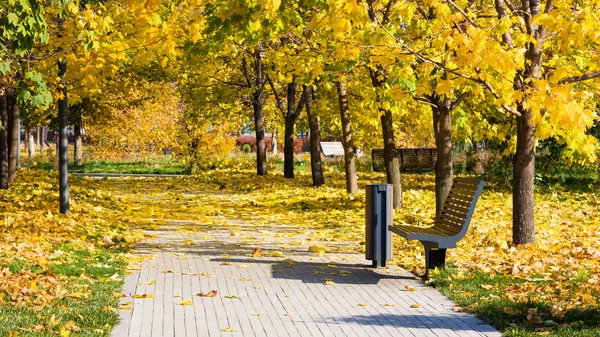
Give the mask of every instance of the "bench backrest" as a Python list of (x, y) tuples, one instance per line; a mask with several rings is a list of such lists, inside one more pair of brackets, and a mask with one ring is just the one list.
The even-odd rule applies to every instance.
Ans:
[(466, 234), (479, 197), (486, 182), (471, 178), (463, 178), (455, 177), (451, 188), (446, 199), (440, 214), (436, 218), (434, 228), (442, 234), (446, 236), (454, 236), (460, 239)]

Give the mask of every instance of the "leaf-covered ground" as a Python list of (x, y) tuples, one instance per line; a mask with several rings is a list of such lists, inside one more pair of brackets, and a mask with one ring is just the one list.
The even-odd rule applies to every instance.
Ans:
[(106, 192), (90, 188), (76, 181), (71, 187), (71, 214), (67, 216), (58, 214), (58, 199), (57, 176), (44, 171), (25, 170), (19, 172), (18, 181), (7, 190), (0, 191), (0, 209), (2, 220), (0, 224), (0, 335), (67, 336), (71, 334), (102, 336), (108, 336), (118, 317), (116, 308), (118, 301), (112, 294), (120, 289), (126, 264), (121, 252), (135, 239), (119, 218), (119, 206)]
[[(96, 285), (117, 277), (123, 268), (100, 259), (116, 259), (115, 248), (133, 240), (127, 226), (159, 229), (172, 224), (172, 220), (184, 219), (203, 226), (185, 225), (180, 231), (204, 231), (212, 226), (229, 229), (236, 236), (236, 219), (255, 224), (257, 235), (270, 235), (260, 229), (275, 225), (290, 225), (294, 229), (284, 235), (291, 237), (311, 231), (310, 239), (327, 242), (323, 251), (364, 251), (364, 187), (356, 196), (346, 195), (342, 173), (332, 172), (326, 175), (327, 186), (314, 188), (308, 174), (299, 173), (296, 180), (285, 179), (279, 173), (257, 178), (250, 170), (212, 170), (194, 176), (170, 179), (72, 179), (73, 214), (67, 218), (47, 211), (57, 208), (55, 179), (36, 172), (22, 174), (18, 185), (1, 195), (4, 219), (0, 263), (6, 276), (0, 278), (1, 308), (46, 308), (71, 299), (64, 289), (76, 285), (95, 273), (78, 264), (78, 256), (88, 251), (99, 262), (91, 264), (102, 270), (109, 264), (116, 273), (89, 277)], [(469, 232), (456, 249), (449, 250), (449, 263), (454, 269), (433, 275), (434, 284), (459, 303), (512, 336), (525, 336), (533, 334), (553, 334), (559, 336), (599, 336), (600, 263), (598, 213), (600, 198), (599, 193), (562, 190), (539, 191), (536, 196), (537, 245), (514, 247), (511, 243), (511, 196), (508, 189), (487, 185), (478, 204)], [(434, 209), (433, 175), (407, 175), (402, 176), (404, 209), (395, 214), (395, 221), (416, 225), (431, 225)], [(419, 275), (425, 263), (420, 244), (394, 237), (394, 261)], [(43, 325), (43, 330), (57, 332), (71, 320), (78, 326), (84, 325), (76, 315), (58, 324), (50, 323), (52, 316), (41, 314), (39, 319), (30, 319), (24, 328), (33, 331), (38, 323)], [(3, 310), (0, 314), (0, 334), (17, 328), (4, 322), (15, 320)], [(384, 176), (377, 174), (360, 174), (360, 184), (381, 182)], [(118, 198), (125, 187), (140, 196), (135, 199)], [(112, 312), (104, 324), (112, 325), (116, 318)], [(104, 331), (101, 326), (88, 331)], [(111, 305), (117, 305), (109, 295)]]
[[(598, 335), (600, 318), (598, 302), (600, 283), (599, 277), (600, 251), (598, 245), (600, 234), (596, 212), (600, 205), (599, 193), (553, 190), (538, 192), (536, 199), (537, 245), (514, 247), (511, 242), (511, 195), (507, 188), (487, 186), (480, 200), (468, 234), (456, 249), (449, 250), (449, 264), (455, 268), (448, 272), (434, 275), (435, 282), (444, 292), (512, 336), (534, 333), (563, 335), (567, 331), (579, 331), (581, 336)], [(316, 188), (311, 186), (310, 175), (301, 173), (294, 181), (278, 175), (257, 178), (251, 171), (235, 170), (217, 170), (175, 180), (124, 180), (110, 185), (113, 193), (118, 194), (120, 184), (135, 184), (136, 192), (148, 202), (125, 206), (136, 226), (159, 229), (166, 219), (191, 220), (199, 224), (229, 229), (236, 235), (236, 224), (225, 219), (238, 219), (256, 224), (257, 235), (266, 235), (260, 229), (275, 224), (294, 226), (297, 230), (288, 234), (292, 236), (314, 229), (311, 239), (328, 241), (325, 251), (364, 251), (364, 189), (356, 196), (345, 194), (343, 174), (336, 172), (328, 173), (326, 186)], [(406, 175), (402, 177), (404, 209), (396, 213), (394, 221), (423, 226), (431, 224), (434, 211), (433, 175)], [(394, 237), (394, 262), (420, 275), (425, 264), (421, 244)], [(377, 174), (361, 174), (360, 184), (381, 182), (383, 177)], [(179, 230), (198, 230), (193, 225)], [(197, 191), (213, 191), (199, 196)], [(167, 195), (176, 202), (162, 200)]]

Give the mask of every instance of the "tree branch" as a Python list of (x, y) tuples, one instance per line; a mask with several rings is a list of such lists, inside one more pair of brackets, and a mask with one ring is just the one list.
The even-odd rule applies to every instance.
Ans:
[[(507, 18), (508, 16), (506, 12), (505, 5), (505, 1), (503, 0), (495, 0), (495, 7), (498, 15), (498, 19), (501, 20)], [(510, 49), (514, 48), (512, 37), (509, 31), (507, 31), (502, 34), (502, 39), (503, 43), (507, 45)]]
[(458, 107), (464, 100), (470, 96), (470, 93), (468, 92), (463, 92), (451, 105), (451, 110), (452, 110)]
[(451, 0), (447, 0), (448, 4), (449, 3), (458, 11), (464, 16), (466, 20), (474, 26), (478, 28), (480, 28), (480, 26), (469, 17), (468, 17), (467, 13), (463, 10)]
[(282, 106), (281, 105), (281, 100), (275, 88), (271, 78), (267, 74), (266, 78), (267, 82), (268, 82), (272, 89), (272, 91), (276, 101), (276, 104), (278, 108), (282, 114), (282, 115), (285, 119), (285, 112)]
[(431, 106), (435, 108), (438, 108), (438, 106), (430, 101), (430, 100), (425, 97), (413, 97), (413, 99), (417, 102), (426, 104)]
[(242, 60), (242, 67), (243, 73), (247, 83), (248, 88), (251, 88), (252, 86), (252, 82), (249, 74), (247, 62), (245, 57), (243, 57)]
[(598, 72), (594, 72), (581, 75), (577, 76), (567, 77), (562, 79), (558, 81), (558, 84), (562, 84), (579, 82), (600, 77), (600, 71), (596, 71)]

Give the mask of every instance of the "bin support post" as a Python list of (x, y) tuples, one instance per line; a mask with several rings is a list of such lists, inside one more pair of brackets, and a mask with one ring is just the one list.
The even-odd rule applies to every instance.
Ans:
[(386, 267), (386, 261), (391, 260), (391, 234), (389, 230), (392, 220), (392, 184), (375, 184), (366, 186), (366, 206), (365, 249), (366, 260), (373, 260), (373, 267)]

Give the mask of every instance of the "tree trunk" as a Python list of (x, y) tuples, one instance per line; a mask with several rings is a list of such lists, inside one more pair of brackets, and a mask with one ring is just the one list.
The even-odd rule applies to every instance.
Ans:
[(9, 155), (8, 178), (8, 183), (10, 184), (14, 182), (16, 178), (16, 173), (18, 165), (19, 157), (19, 149), (20, 145), (19, 140), (20, 125), (19, 121), (20, 113), (19, 107), (17, 103), (16, 97), (12, 97), (12, 107), (10, 110), (10, 123), (9, 130), (10, 134), (9, 141)]
[(528, 244), (535, 243), (534, 210), (534, 178), (535, 156), (535, 128), (529, 121), (532, 111), (522, 108), (518, 110), (523, 115), (517, 118), (517, 147), (513, 162), (513, 242), (516, 244)]
[(38, 148), (41, 148), (41, 139), (42, 131), (40, 127), (37, 127), (35, 133), (35, 143)]
[(256, 138), (257, 170), (257, 175), (262, 176), (267, 174), (266, 148), (264, 127), (263, 104), (263, 98), (262, 91), (265, 84), (265, 78), (262, 70), (261, 53), (261, 48), (259, 48), (254, 52), (255, 64), (255, 71), (256, 79), (255, 84), (256, 90), (253, 94), (253, 106)]
[(47, 126), (44, 126), (40, 128), (42, 129), (41, 135), (42, 133), (40, 144), (40, 152), (43, 156), (45, 153), (45, 148), (47, 144)]
[(82, 141), (81, 128), (81, 124), (77, 123), (74, 126), (74, 163), (77, 165), (82, 165), (83, 160), (82, 157)]
[(9, 98), (8, 91), (6, 88), (4, 94), (0, 98), (0, 120), (2, 127), (0, 131), (0, 189), (8, 189), (8, 135), (7, 131), (8, 127), (8, 110)]
[(28, 158), (31, 159), (35, 156), (35, 148), (34, 131), (30, 129), (26, 128), (25, 134), (26, 140), (25, 138), (26, 145), (26, 149), (28, 153)]
[(386, 172), (387, 183), (393, 185), (393, 206), (396, 210), (402, 208), (402, 192), (400, 170), (398, 159), (395, 155), (396, 149), (393, 130), (392, 113), (388, 110), (383, 110), (381, 116), (382, 130), (384, 145), (384, 157)]
[(324, 184), (324, 180), (320, 150), (320, 128), (318, 119), (312, 110), (312, 87), (304, 85), (303, 87), (306, 111), (307, 112), (310, 130), (310, 142), (311, 164), (311, 175), (312, 173), (313, 186), (319, 186)]
[(294, 178), (294, 127), (299, 114), (296, 111), (295, 105), (296, 97), (296, 90), (297, 86), (294, 80), (288, 84), (287, 93), (287, 112), (285, 116), (284, 145), (284, 177), (289, 178)]
[(345, 83), (337, 81), (336, 83), (338, 94), (343, 136), (344, 158), (346, 177), (346, 182), (347, 192), (351, 194), (358, 193), (358, 190), (355, 161), (353, 138), (348, 101)]
[(451, 136), (451, 120), (452, 100), (447, 98), (443, 101), (440, 100), (437, 107), (432, 107), (435, 139), (438, 156), (435, 166), (435, 187), (436, 209), (436, 216), (439, 216), (442, 208), (453, 182), (453, 156)]
[[(384, 147), (384, 162), (386, 170), (386, 182), (393, 185), (393, 205), (394, 209), (398, 209), (402, 208), (402, 191), (400, 171), (400, 167), (397, 156), (395, 156), (396, 148), (394, 136), (392, 114), (390, 110), (380, 108), (382, 132)], [(386, 81), (387, 77), (383, 74), (381, 69), (370, 69), (370, 76), (373, 87), (378, 88)], [(380, 102), (379, 93), (376, 99)]]

